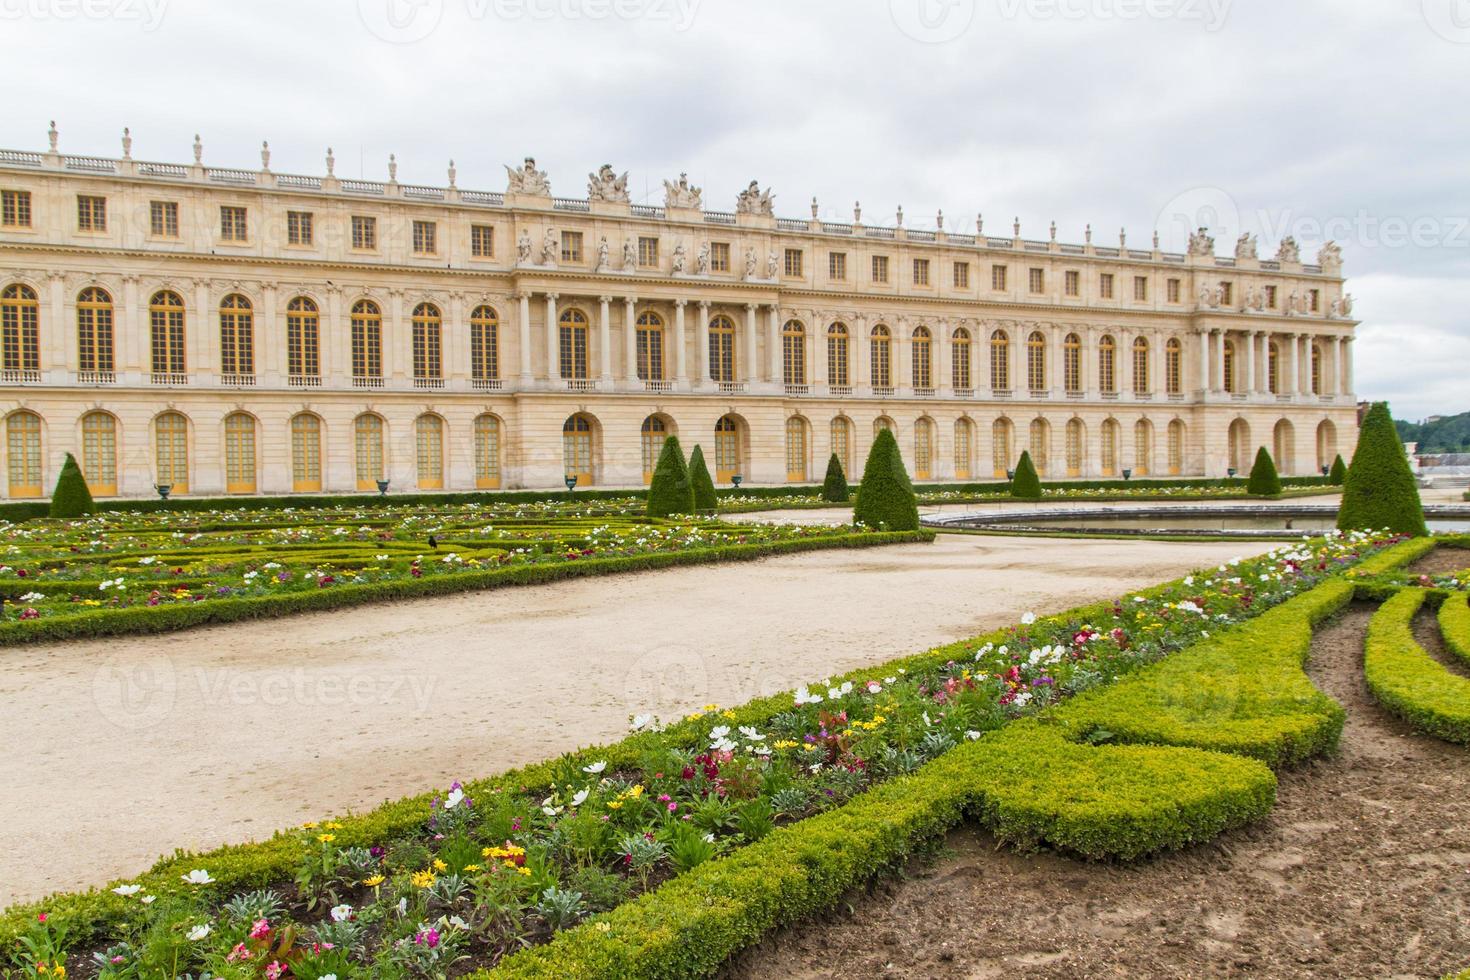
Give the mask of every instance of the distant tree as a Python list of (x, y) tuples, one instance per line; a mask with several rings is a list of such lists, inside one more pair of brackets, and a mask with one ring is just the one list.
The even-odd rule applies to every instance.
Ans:
[(652, 477), (647, 499), (647, 514), (651, 517), (665, 517), (678, 514), (689, 514), (695, 512), (694, 497), (689, 470), (677, 437), (672, 435), (666, 438)]
[(1014, 476), (1011, 483), (1011, 496), (1016, 499), (1029, 500), (1040, 500), (1043, 496), (1041, 483), (1037, 472), (1028, 450), (1023, 450), (1014, 472)]
[(1363, 422), (1355, 451), (1348, 469), (1338, 519), (1338, 528), (1342, 530), (1386, 530), (1412, 536), (1425, 536), (1427, 532), (1418, 488), (1386, 402), (1372, 404)]
[(821, 496), (824, 501), (838, 503), (847, 503), (850, 498), (850, 491), (841, 462), (837, 454), (833, 453), (830, 457), (825, 476)]
[(1272, 457), (1263, 445), (1258, 450), (1247, 484), (1247, 494), (1254, 496), (1279, 496), (1282, 491), (1282, 484)]
[(917, 499), (902, 460), (898, 445), (891, 431), (885, 428), (879, 431), (866, 462), (854, 507), (854, 522), (873, 528), (891, 531), (917, 530), (919, 526)]
[(1342, 456), (1339, 453), (1335, 458), (1333, 463), (1329, 471), (1328, 478), (1330, 484), (1336, 486), (1340, 486), (1344, 484), (1347, 476), (1347, 468)]
[(50, 517), (71, 518), (83, 516), (94, 511), (94, 502), (84, 476), (72, 453), (67, 453), (50, 502), (49, 513)]
[(692, 452), (688, 466), (695, 510), (699, 512), (713, 512), (718, 510), (718, 499), (715, 488), (703, 455), (701, 446), (697, 444)]

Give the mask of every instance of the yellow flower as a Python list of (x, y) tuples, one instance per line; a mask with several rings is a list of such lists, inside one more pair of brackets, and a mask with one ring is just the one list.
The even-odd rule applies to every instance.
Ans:
[(817, 746), (812, 743), (807, 743), (803, 745), (803, 749), (808, 752), (812, 752), (817, 750)]
[(727, 710), (721, 712), (721, 716), (727, 720), (735, 721), (737, 717), (736, 713), (732, 710)]
[(319, 826), (318, 822), (313, 821), (302, 824), (303, 829), (311, 830), (316, 828)]
[(778, 750), (788, 749), (796, 747), (799, 744), (795, 741), (787, 739), (780, 740), (777, 740), (774, 744), (774, 748)]
[(420, 888), (427, 888), (432, 886), (436, 880), (435, 874), (431, 871), (426, 870), (413, 873), (410, 879), (412, 886)]
[(607, 803), (608, 808), (616, 810), (621, 808), (623, 804), (618, 800), (614, 800)]
[(365, 879), (362, 884), (367, 887), (376, 887), (382, 884), (385, 879), (384, 875), (378, 874)]
[(326, 833), (317, 835), (316, 839), (322, 843), (331, 843), (336, 839), (334, 834)]
[(343, 825), (338, 822), (329, 822), (324, 825), (325, 830), (341, 830)]
[(467, 872), (478, 872), (482, 870), (481, 866), (477, 864), (467, 864), (463, 870)]
[(637, 784), (627, 791), (627, 795), (632, 798), (637, 798), (641, 796), (644, 790), (641, 784)]
[(529, 877), (531, 875), (531, 871), (529, 867), (521, 866), (516, 869), (520, 875)]
[(611, 927), (609, 923), (605, 922), (598, 922), (595, 927), (599, 932), (606, 933), (611, 932)]
[(718, 704), (706, 704), (702, 710), (706, 712), (712, 712), (718, 710)]
[(434, 870), (441, 873), (445, 872), (448, 867), (446, 863), (440, 859), (435, 859), (432, 864)]

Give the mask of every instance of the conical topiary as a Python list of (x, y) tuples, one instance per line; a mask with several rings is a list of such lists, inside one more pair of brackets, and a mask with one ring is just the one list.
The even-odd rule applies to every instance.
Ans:
[(1247, 484), (1247, 494), (1254, 496), (1279, 496), (1282, 491), (1282, 484), (1272, 457), (1263, 445), (1258, 450)]
[(704, 459), (701, 445), (696, 445), (691, 455), (688, 468), (694, 507), (697, 512), (712, 512), (718, 510), (718, 500), (713, 482)]
[(50, 502), (49, 513), (50, 517), (71, 518), (83, 516), (94, 511), (94, 503), (84, 476), (72, 453), (67, 454)]
[(693, 513), (695, 509), (689, 470), (677, 437), (670, 434), (666, 439), (652, 476), (647, 501), (647, 514), (651, 517), (666, 517), (672, 515)]
[(919, 526), (917, 499), (902, 460), (898, 445), (891, 431), (885, 428), (879, 431), (866, 462), (854, 507), (854, 522), (873, 528), (891, 531), (917, 530)]
[(829, 460), (823, 485), (821, 499), (828, 502), (845, 503), (850, 500), (850, 492), (841, 462), (837, 454), (833, 453)]
[(1039, 500), (1043, 497), (1041, 485), (1037, 471), (1027, 450), (1023, 450), (1014, 472), (1014, 476), (1011, 483), (1011, 496), (1016, 499), (1031, 500)]
[(1412, 536), (1425, 536), (1427, 532), (1418, 488), (1386, 402), (1372, 404), (1364, 420), (1351, 463), (1348, 468), (1338, 519), (1339, 530), (1386, 530)]
[(1342, 457), (1339, 453), (1335, 458), (1328, 475), (1329, 484), (1335, 486), (1342, 486), (1345, 482), (1347, 474), (1347, 467)]

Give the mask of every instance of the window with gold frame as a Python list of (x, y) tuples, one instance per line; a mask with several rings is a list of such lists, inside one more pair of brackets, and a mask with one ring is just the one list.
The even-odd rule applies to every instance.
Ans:
[(437, 222), (426, 220), (413, 220), (412, 225), (412, 248), (414, 254), (424, 256), (437, 254)]
[(1011, 466), (1012, 454), (1013, 426), (1009, 419), (1002, 417), (992, 422), (992, 462), (993, 476), (998, 479), (1006, 478)]
[(1182, 373), (1183, 351), (1181, 342), (1176, 338), (1171, 338), (1166, 342), (1165, 355), (1166, 393), (1172, 395), (1182, 394)]
[(1080, 337), (1075, 333), (1068, 333), (1064, 339), (1063, 344), (1063, 362), (1064, 388), (1069, 395), (1076, 396), (1082, 392), (1082, 345)]
[(580, 309), (570, 308), (561, 313), (559, 320), (559, 377), (570, 380), (585, 380), (588, 376), (588, 318)]
[(1140, 395), (1148, 394), (1150, 390), (1150, 346), (1147, 339), (1141, 336), (1134, 339), (1132, 347), (1132, 385), (1134, 393)]
[(670, 433), (667, 425), (663, 419), (655, 414), (644, 418), (640, 431), (643, 481), (645, 485), (650, 485), (665, 442)]
[(0, 194), (0, 226), (11, 228), (29, 228), (32, 224), (31, 192), (16, 190), (2, 190)]
[(1135, 476), (1145, 476), (1150, 474), (1152, 470), (1153, 442), (1153, 431), (1152, 424), (1146, 419), (1140, 419), (1135, 423), (1133, 472)]
[(224, 418), (224, 437), (226, 476), (226, 492), (231, 493), (253, 493), (256, 489), (256, 423), (253, 417), (243, 412), (234, 412)]
[(315, 492), (322, 490), (321, 453), (321, 419), (310, 412), (302, 412), (292, 417), (290, 424), (292, 464), (292, 492)]
[(664, 358), (664, 323), (660, 315), (652, 311), (645, 311), (637, 316), (635, 323), (636, 337), (636, 368), (639, 379), (645, 381), (665, 381)]
[(1038, 417), (1030, 423), (1028, 433), (1029, 449), (1033, 464), (1039, 476), (1045, 477), (1048, 472), (1051, 448), (1050, 437), (1050, 424), (1043, 418)]
[(411, 320), (413, 375), (418, 380), (442, 380), (442, 318), (438, 307), (430, 303), (420, 303), (413, 310)]
[(223, 242), (245, 243), (248, 239), (247, 209), (242, 206), (234, 206), (224, 205), (219, 207), (220, 221), (220, 237)]
[(1010, 366), (1010, 338), (1006, 331), (997, 329), (993, 332), (990, 339), (991, 389), (997, 391), (1009, 391), (1011, 387)]
[(185, 309), (182, 299), (174, 292), (165, 290), (154, 294), (150, 302), (150, 331), (152, 372), (157, 374), (181, 375), (185, 373)]
[(1168, 470), (1170, 475), (1180, 475), (1183, 470), (1183, 463), (1185, 436), (1185, 426), (1181, 420), (1175, 419), (1170, 422), (1167, 432)]
[(444, 461), (443, 457), (444, 429), (443, 420), (437, 415), (426, 413), (417, 417), (415, 424), (416, 472), (418, 489), (442, 489), (444, 484)]
[(927, 418), (921, 418), (915, 421), (914, 432), (914, 479), (925, 480), (933, 478), (935, 461), (934, 428), (932, 421)]
[(1116, 343), (1111, 335), (1105, 335), (1099, 340), (1098, 360), (1099, 390), (1105, 394), (1113, 394), (1117, 392), (1116, 379)]
[(972, 340), (969, 331), (962, 327), (955, 330), (952, 339), (952, 385), (956, 390), (972, 390)]
[(852, 474), (852, 422), (844, 416), (838, 416), (833, 418), (829, 426), (829, 435), (831, 443), (831, 452), (836, 455), (843, 468), (844, 474)]
[(7, 437), (8, 487), (9, 496), (13, 498), (35, 498), (43, 495), (42, 446), (41, 421), (39, 416), (32, 412), (21, 410), (10, 413), (6, 420)]
[(913, 387), (917, 389), (933, 389), (932, 338), (928, 327), (920, 326), (913, 331), (911, 339), (911, 379)]
[(111, 413), (98, 410), (86, 413), (81, 419), (82, 441), (82, 470), (90, 493), (96, 496), (112, 496), (117, 494), (117, 420)]
[(288, 374), (293, 379), (320, 378), (319, 322), (319, 312), (316, 303), (308, 297), (298, 296), (288, 302), (286, 314), (287, 336)]
[(253, 314), (251, 302), (241, 294), (228, 294), (221, 302), (219, 310), (220, 329), (221, 373), (225, 375), (249, 376), (254, 374), (253, 343)]
[(961, 480), (972, 479), (973, 465), (974, 441), (974, 423), (969, 418), (960, 418), (954, 422), (954, 448), (955, 478)]
[(708, 326), (709, 366), (710, 377), (717, 383), (732, 383), (735, 379), (735, 329), (733, 321), (728, 316), (718, 315), (712, 318)]
[(829, 327), (827, 332), (828, 382), (830, 386), (845, 387), (850, 385), (849, 331), (845, 324), (835, 321)]
[(378, 481), (386, 479), (386, 470), (383, 419), (376, 414), (364, 413), (354, 419), (354, 453), (356, 488), (361, 491), (375, 489)]
[(470, 320), (471, 376), (473, 380), (499, 380), (498, 312), (490, 305), (480, 305), (472, 312)]
[(1028, 335), (1027, 344), (1027, 370), (1028, 390), (1038, 392), (1046, 390), (1047, 386), (1046, 355), (1046, 341), (1044, 335), (1039, 331), (1033, 331)]
[(480, 489), (498, 489), (501, 485), (501, 424), (499, 418), (493, 414), (485, 413), (476, 417), (474, 424), (474, 442), (476, 487)]
[(892, 362), (891, 335), (886, 325), (878, 324), (872, 330), (870, 340), (870, 384), (875, 388), (892, 388), (891, 366)]
[(803, 385), (807, 384), (806, 367), (806, 337), (804, 325), (798, 320), (789, 320), (784, 324), (782, 333), (783, 381), (785, 385)]
[(157, 484), (169, 486), (171, 495), (187, 493), (189, 488), (189, 451), (188, 422), (182, 414), (169, 411), (156, 416), (154, 420), (155, 464), (155, 479)]
[(39, 304), (36, 292), (24, 284), (15, 283), (0, 290), (0, 363), (6, 371), (39, 372)]
[(794, 415), (787, 418), (785, 426), (786, 474), (787, 482), (805, 482), (808, 478), (807, 426), (803, 417)]
[(351, 310), (350, 323), (352, 363), (352, 371), (354, 379), (377, 379), (382, 377), (382, 320), (380, 308), (371, 300), (364, 299), (356, 302)]
[(107, 200), (104, 196), (90, 195), (77, 195), (78, 230), (82, 232), (105, 232), (107, 228)]

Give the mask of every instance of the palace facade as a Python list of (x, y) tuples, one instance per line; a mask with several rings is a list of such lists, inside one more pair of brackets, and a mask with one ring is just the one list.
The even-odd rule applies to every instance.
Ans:
[(634, 204), (611, 166), (589, 176), (586, 198), (557, 198), (532, 160), (508, 170), (506, 192), (460, 190), (452, 163), (445, 187), (388, 182), (339, 179), (329, 150), (324, 177), (274, 173), (265, 148), (259, 170), (207, 166), (197, 139), (192, 165), (134, 161), (126, 134), (121, 158), (63, 155), (53, 126), (48, 152), (0, 151), (0, 399), (9, 498), (44, 497), (71, 451), (98, 496), (293, 492), (486, 488), (641, 485), (667, 433), (704, 447), (720, 483), (775, 484), (817, 481), (834, 451), (855, 480), (877, 429), (892, 428), (916, 481), (1001, 479), (1028, 448), (1046, 479), (1216, 475), (1248, 470), (1257, 445), (1270, 447), (1283, 474), (1313, 474), (1356, 441), (1351, 309), (1335, 245), (1305, 265), (1288, 238), (1273, 259), (1261, 259), (1248, 236), (1224, 259), (1201, 228), (1186, 254), (1086, 243), (991, 234), (909, 228), (827, 220), (775, 218), (770, 193), (750, 184), (730, 213), (705, 209), (701, 188), (666, 180), (664, 207)]

